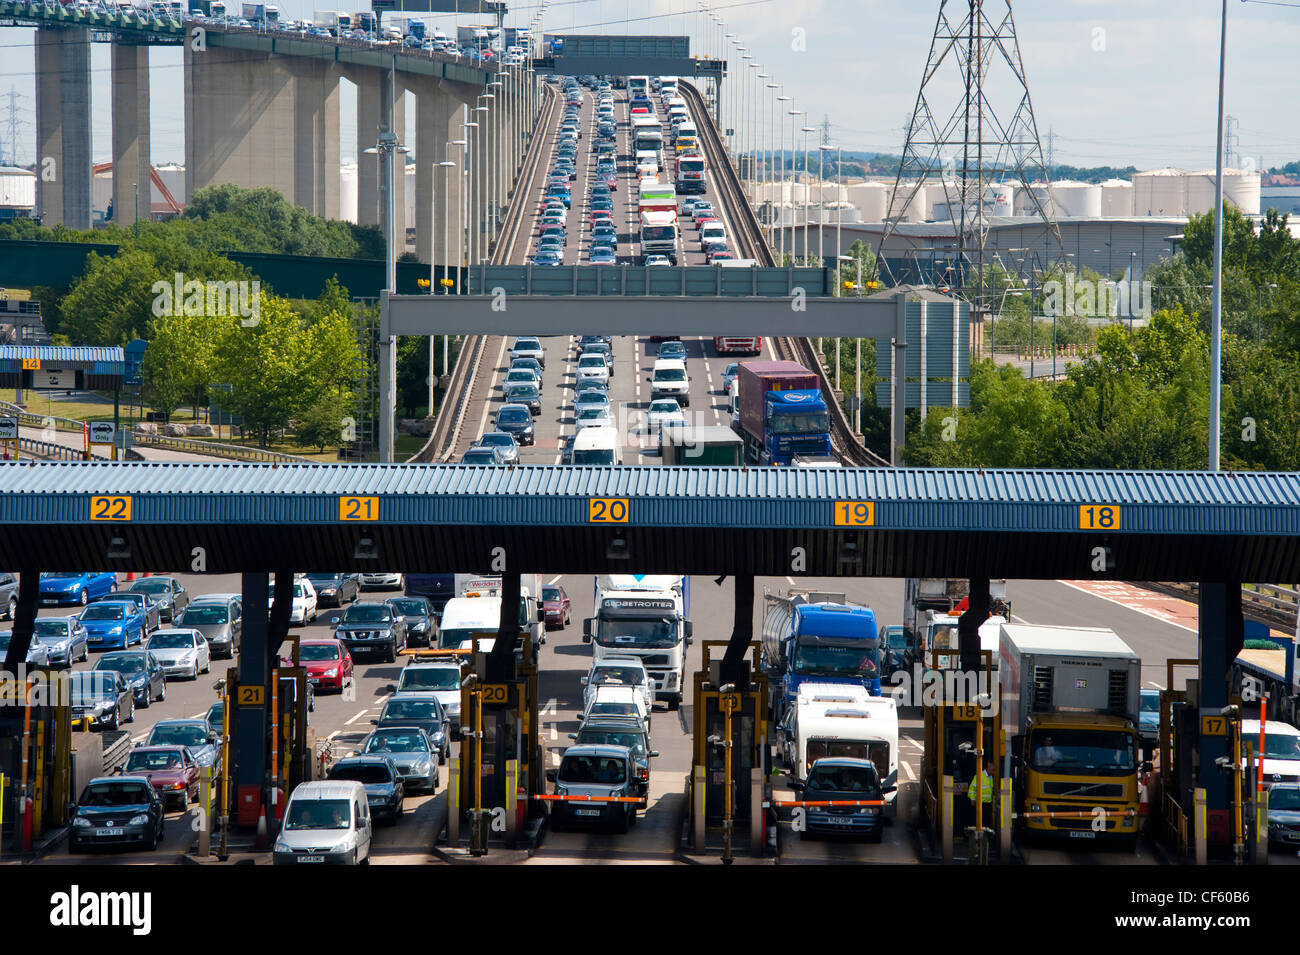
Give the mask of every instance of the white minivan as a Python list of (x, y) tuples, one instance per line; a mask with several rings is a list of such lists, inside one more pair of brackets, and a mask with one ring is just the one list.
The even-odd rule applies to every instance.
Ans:
[(590, 427), (577, 432), (573, 450), (572, 461), (574, 465), (603, 466), (616, 466), (622, 464), (622, 455), (618, 429), (613, 427)]
[(317, 864), (369, 864), (372, 838), (372, 824), (365, 786), (357, 781), (325, 780), (301, 783), (292, 792), (284, 813), (284, 821), (273, 848), (274, 865)]
[(684, 362), (679, 359), (655, 359), (651, 381), (652, 389), (651, 399), (675, 398), (680, 406), (685, 407), (689, 405), (689, 379)]

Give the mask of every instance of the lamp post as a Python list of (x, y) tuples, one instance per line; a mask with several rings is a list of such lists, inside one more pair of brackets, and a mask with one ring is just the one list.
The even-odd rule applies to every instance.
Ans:
[[(802, 247), (803, 259), (805, 266), (809, 257), (809, 213), (810, 205), (809, 201), (810, 189), (810, 154), (808, 146), (808, 134), (815, 131), (814, 127), (804, 126), (802, 130), (804, 137), (803, 149), (804, 155), (803, 184), (803, 223), (804, 227)], [(803, 116), (807, 117), (806, 111)]]
[(774, 250), (776, 246), (775, 205), (773, 197), (773, 187), (777, 180), (776, 173), (776, 147), (774, 138), (777, 134), (777, 119), (778, 105), (776, 101), (777, 91), (782, 87), (775, 82), (768, 82), (765, 87), (770, 91), (771, 114), (767, 114), (766, 103), (764, 113), (767, 150), (767, 164), (766, 191), (768, 198), (768, 243)]
[(492, 138), (490, 182), (491, 201), (488, 208), (489, 237), (491, 241), (495, 237), (500, 214), (500, 205), (503, 183), (502, 171), (503, 163), (503, 143), (506, 114), (506, 97), (503, 80), (504, 72), (498, 69), (497, 79), (486, 85), (491, 88), (495, 88), (497, 92), (484, 94), (499, 101), (489, 105), (496, 106), (491, 115), (491, 130)]
[(776, 98), (776, 110), (778, 114), (777, 135), (776, 143), (778, 148), (777, 202), (775, 206), (773, 220), (775, 230), (780, 225), (778, 263), (785, 265), (784, 195), (785, 191), (785, 171), (784, 130), (785, 110), (783, 104), (789, 102), (791, 97), (785, 95), (781, 86), (781, 93)]
[[(367, 148), (366, 153), (380, 155), (385, 194), (384, 204), (385, 212), (384, 234), (385, 238), (385, 288), (388, 296), (396, 293), (396, 242), (394, 188), (394, 173), (395, 155), (406, 153), (406, 148), (401, 146), (396, 135), (390, 130), (386, 129), (380, 133), (376, 146)], [(392, 462), (394, 458), (394, 436), (396, 393), (396, 342), (391, 338), (380, 340), (380, 397), (379, 404), (380, 426), (380, 458), (382, 462)]]
[(1210, 391), (1208, 469), (1215, 472), (1220, 469), (1221, 387), (1222, 288), (1224, 187), (1224, 102), (1228, 0), (1222, 0), (1217, 126), (1215, 224), (1214, 239), (1214, 273), (1212, 298), (1211, 375)]
[(818, 210), (819, 214), (818, 247), (818, 267), (825, 268), (824, 243), (824, 233), (825, 215), (824, 202), (825, 198), (824, 161), (826, 153), (835, 147), (824, 143), (819, 145), (819, 195)]
[[(478, 124), (471, 121), (462, 124), (466, 131), (466, 146), (462, 174), (462, 198), (458, 205), (458, 229), (461, 234), (460, 246), (464, 256), (459, 263), (462, 279), (459, 284), (460, 294), (466, 294), (468, 282), (464, 280), (468, 274), (468, 267), (472, 260), (472, 250), (470, 238), (472, 230), (470, 224), (472, 213), (472, 163), (474, 159), (472, 144), (472, 131)], [(460, 218), (463, 210), (464, 221)], [(467, 116), (469, 111), (466, 106)]]
[[(475, 223), (476, 245), (476, 259), (480, 264), (484, 258), (484, 248), (490, 236), (490, 210), (492, 187), (494, 138), (492, 134), (492, 123), (496, 120), (489, 105), (475, 105), (475, 111), (484, 114), (479, 118), (480, 128), (478, 135), (480, 156), (483, 161), (482, 170), (477, 187), (478, 193), (477, 219)], [(482, 93), (476, 99), (476, 103), (480, 100), (495, 100), (495, 95), (491, 93)]]

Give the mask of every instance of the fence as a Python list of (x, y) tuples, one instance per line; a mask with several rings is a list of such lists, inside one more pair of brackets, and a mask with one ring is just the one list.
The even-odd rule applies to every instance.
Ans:
[(214, 457), (256, 462), (305, 463), (321, 463), (310, 458), (251, 447), (184, 438), (136, 433), (133, 438), (135, 446), (147, 446)]

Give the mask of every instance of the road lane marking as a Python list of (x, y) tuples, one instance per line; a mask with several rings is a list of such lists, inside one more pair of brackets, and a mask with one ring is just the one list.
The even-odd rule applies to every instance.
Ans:
[(1061, 580), (1060, 583), (1079, 592), (1108, 602), (1191, 633), (1197, 633), (1197, 629), (1178, 622), (1167, 615), (1159, 612), (1130, 604), (1116, 598), (1077, 585), (1068, 581)]
[(508, 339), (503, 336), (497, 357), (493, 366), (493, 372), (488, 384), (488, 388), (477, 432), (480, 437), (484, 434), (488, 417), (495, 399), (496, 383), (504, 356)]
[(557, 575), (549, 581), (545, 586), (554, 586), (561, 579), (563, 575)]
[(915, 781), (916, 775), (910, 764), (906, 762), (902, 762), (901, 765), (909, 781)]
[(346, 721), (344, 725), (351, 725), (364, 716), (369, 712), (369, 707), (359, 712), (353, 717)]

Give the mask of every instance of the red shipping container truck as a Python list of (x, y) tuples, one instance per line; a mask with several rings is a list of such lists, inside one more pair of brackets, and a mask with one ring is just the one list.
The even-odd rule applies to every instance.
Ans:
[(793, 361), (781, 360), (759, 360), (740, 363), (738, 372), (739, 412), (741, 428), (747, 433), (761, 439), (764, 433), (765, 419), (765, 396), (770, 391), (820, 390), (820, 380), (818, 375)]

